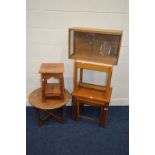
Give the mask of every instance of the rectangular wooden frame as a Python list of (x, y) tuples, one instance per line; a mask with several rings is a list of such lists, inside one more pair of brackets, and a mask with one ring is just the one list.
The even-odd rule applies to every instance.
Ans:
[[(107, 87), (91, 84), (85, 83), (84, 84), (82, 80), (83, 76), (83, 69), (86, 69), (96, 71), (106, 72), (107, 77), (106, 80), (106, 86), (110, 87), (111, 83), (111, 80), (113, 68), (112, 66), (107, 66), (96, 64), (84, 62), (80, 62), (76, 61), (74, 64), (74, 93), (78, 88), (78, 86), (81, 86), (94, 89), (101, 90), (105, 90)], [(79, 84), (77, 80), (78, 78), (77, 79), (78, 74), (77, 76), (78, 70), (77, 72), (78, 68), (80, 68), (80, 81)]]
[[(81, 60), (87, 61), (98, 62), (112, 65), (116, 65), (118, 64), (118, 60), (120, 53), (121, 42), (122, 38), (122, 34), (123, 32), (119, 30), (108, 30), (100, 29), (88, 28), (72, 27), (74, 28), (69, 28), (68, 35), (68, 54), (70, 59)], [(118, 46), (117, 53), (118, 53), (116, 58), (114, 57), (105, 57), (104, 60), (102, 60), (95, 58), (96, 59), (92, 58), (85, 58), (81, 56), (80, 58), (77, 57), (73, 54), (71, 54), (70, 42), (71, 38), (70, 37), (71, 31), (79, 32), (94, 33), (102, 34), (111, 35), (119, 35), (120, 37), (120, 41)], [(73, 44), (75, 44), (75, 39), (74, 42)]]

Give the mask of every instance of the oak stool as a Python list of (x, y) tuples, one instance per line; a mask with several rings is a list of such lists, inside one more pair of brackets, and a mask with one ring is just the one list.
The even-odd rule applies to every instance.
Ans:
[[(64, 79), (63, 75), (64, 69), (64, 64), (62, 63), (45, 63), (41, 64), (41, 66), (39, 70), (39, 72), (41, 75), (41, 80), (42, 96), (42, 100), (43, 102), (46, 101), (47, 98), (52, 97), (58, 97), (62, 99), (63, 101), (64, 99)], [(53, 78), (58, 79), (59, 83), (48, 83), (47, 80), (51, 78)]]

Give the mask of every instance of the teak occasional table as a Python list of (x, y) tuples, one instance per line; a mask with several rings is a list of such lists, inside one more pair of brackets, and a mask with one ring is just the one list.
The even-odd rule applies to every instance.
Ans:
[[(108, 109), (111, 97), (112, 89), (110, 86), (111, 82), (112, 70), (112, 66), (108, 65), (104, 65), (99, 63), (91, 63), (84, 61), (75, 61), (74, 66), (74, 81), (73, 100), (73, 116), (74, 120), (78, 120), (79, 118), (83, 118), (88, 119), (93, 121), (97, 121), (99, 126), (106, 127), (106, 123), (108, 114)], [(107, 76), (106, 77), (106, 81), (105, 86), (98, 85), (92, 84), (87, 83), (83, 82), (83, 71), (84, 69), (96, 71), (105, 72)], [(84, 104), (92, 106), (99, 107), (100, 109), (100, 114), (99, 119), (97, 119), (90, 117), (82, 115), (80, 115), (80, 105), (84, 105)], [(78, 83), (78, 69), (80, 69), (80, 80)]]
[[(36, 116), (38, 123), (39, 126), (41, 126), (50, 118), (54, 118), (59, 121), (63, 123), (64, 123), (65, 115), (65, 111), (66, 105), (70, 97), (70, 95), (68, 91), (64, 88), (64, 80), (63, 76), (64, 68), (64, 64), (62, 63), (43, 63), (40, 68), (39, 71), (39, 72), (41, 75), (41, 88), (37, 89), (30, 94), (29, 99), (30, 104), (36, 109)], [(47, 80), (51, 78), (53, 78), (58, 79), (58, 83), (48, 83), (48, 81)], [(43, 112), (45, 113), (44, 117), (40, 114)]]
[[(69, 92), (65, 89), (64, 92), (64, 99), (63, 101), (58, 98), (48, 99), (46, 99), (46, 102), (43, 102), (42, 99), (42, 92), (41, 88), (39, 88), (35, 90), (29, 95), (29, 102), (36, 110), (36, 115), (37, 121), (39, 126), (41, 126), (50, 118), (54, 118), (59, 121), (59, 122), (64, 123), (65, 119), (65, 112), (66, 104), (68, 103), (70, 96)], [(40, 113), (43, 112), (46, 114), (43, 118), (42, 118)]]

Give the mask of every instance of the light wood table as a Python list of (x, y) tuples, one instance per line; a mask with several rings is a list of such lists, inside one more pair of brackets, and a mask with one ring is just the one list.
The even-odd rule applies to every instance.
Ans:
[[(78, 120), (79, 118), (83, 118), (88, 119), (93, 121), (97, 121), (99, 126), (104, 127), (106, 127), (106, 125), (108, 114), (108, 109), (111, 97), (112, 91), (111, 83), (112, 71), (113, 67), (111, 65), (107, 65), (99, 63), (93, 63), (85, 61), (81, 61), (79, 60), (74, 62), (74, 89), (72, 95), (73, 95), (72, 100), (72, 115), (74, 120)], [(87, 70), (98, 71), (106, 73), (106, 75), (105, 82), (103, 79), (103, 85), (98, 85), (84, 82), (83, 79), (83, 70)], [(92, 106), (99, 107), (100, 109), (100, 115), (98, 119), (95, 119), (91, 117), (85, 116), (80, 114), (80, 107), (83, 107), (84, 104)], [(80, 73), (78, 72), (80, 69)]]
[[(59, 122), (64, 123), (65, 119), (65, 113), (66, 105), (68, 102), (70, 98), (70, 94), (69, 94), (68, 90), (65, 89), (64, 94), (64, 100), (61, 100), (58, 98), (47, 99), (47, 100), (43, 102), (42, 99), (42, 90), (43, 89), (39, 88), (35, 90), (29, 95), (29, 102), (36, 110), (36, 115), (37, 121), (39, 126), (41, 126), (50, 118), (54, 118), (59, 121)], [(46, 115), (42, 118), (40, 112), (45, 112)]]

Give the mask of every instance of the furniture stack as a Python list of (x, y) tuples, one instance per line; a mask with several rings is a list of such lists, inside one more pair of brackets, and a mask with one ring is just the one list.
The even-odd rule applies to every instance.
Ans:
[[(74, 59), (74, 81), (73, 85), (74, 87), (72, 95), (72, 116), (75, 121), (79, 120), (79, 118), (83, 118), (98, 122), (98, 125), (102, 127), (106, 127), (106, 125), (108, 114), (108, 110), (112, 92), (111, 82), (113, 67), (113, 65), (117, 65), (119, 56), (122, 36), (122, 31), (110, 30), (95, 29), (83, 28), (70, 28), (69, 31), (69, 43), (68, 41), (69, 57), (70, 59)], [(32, 106), (36, 108), (36, 113), (38, 124), (41, 125), (45, 122), (50, 118), (54, 118), (63, 123), (65, 118), (65, 109), (66, 105), (69, 100), (70, 96), (69, 92), (65, 89), (64, 84), (63, 72), (64, 72), (64, 63), (43, 63), (40, 68), (39, 72), (41, 75), (41, 87), (32, 92), (29, 97), (29, 101)], [(103, 78), (103, 84), (100, 85), (84, 82), (83, 76), (84, 70), (98, 71), (106, 73), (106, 79)], [(100, 113), (98, 118), (90, 117), (81, 114), (81, 107), (84, 107), (85, 104), (91, 106), (100, 108)], [(52, 83), (48, 82), (50, 78), (58, 79), (58, 83)], [(45, 116), (46, 117), (42, 118), (40, 112), (45, 112)], [(59, 113), (62, 108), (62, 114), (57, 114), (57, 110)]]
[[(106, 127), (106, 123), (108, 114), (108, 110), (112, 92), (111, 81), (113, 66), (117, 64), (118, 60), (122, 35), (122, 31), (108, 31), (96, 29), (75, 28), (71, 28), (69, 31), (69, 58), (70, 58), (75, 60), (74, 65), (74, 89), (72, 95), (73, 95), (72, 100), (72, 113), (73, 119), (77, 121), (80, 118), (88, 119), (93, 121), (97, 121), (99, 126)], [(83, 82), (83, 70), (88, 70), (104, 72), (106, 73), (106, 78), (104, 82), (103, 80), (104, 85), (97, 85)], [(83, 105), (87, 105), (96, 107), (100, 108), (100, 114), (98, 119), (86, 116), (80, 114), (81, 109), (80, 109)], [(78, 79), (78, 70), (80, 70), (80, 74)]]

